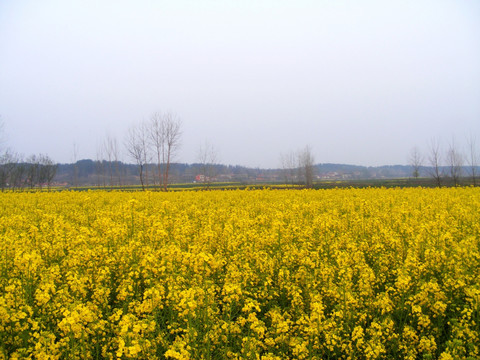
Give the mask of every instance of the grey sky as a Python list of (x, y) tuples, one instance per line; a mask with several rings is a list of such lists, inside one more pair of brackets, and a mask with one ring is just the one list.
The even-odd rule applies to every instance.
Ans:
[(401, 1), (306, 1), (160, 0), (156, 1), (40, 0), (0, 0), (0, 111), (10, 147), (23, 154), (46, 153), (59, 162), (71, 162), (74, 142), (78, 145), (79, 158), (95, 158), (96, 148), (108, 134), (122, 141), (130, 124), (149, 118), (154, 111), (173, 111), (183, 120), (184, 136), (179, 162), (195, 162), (199, 145), (207, 139), (218, 148), (221, 163), (265, 167), (278, 167), (280, 153), (311, 145), (317, 163), (334, 162), (366, 165), (403, 164), (407, 162), (407, 154), (415, 144), (424, 149), (431, 138), (436, 136), (445, 146), (453, 137), (460, 146), (471, 133), (480, 139), (480, 1), (469, 0)]

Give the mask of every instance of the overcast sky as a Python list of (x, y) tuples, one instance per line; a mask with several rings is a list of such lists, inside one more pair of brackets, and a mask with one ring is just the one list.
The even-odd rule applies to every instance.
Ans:
[(107, 136), (116, 137), (121, 144), (130, 125), (149, 118), (156, 111), (172, 111), (183, 120), (182, 148), (176, 160), (189, 163), (196, 161), (199, 146), (207, 140), (216, 147), (221, 163), (273, 168), (280, 166), (279, 154), (311, 145), (317, 163), (343, 163), (363, 165), (405, 164), (411, 147), (417, 145), (426, 152), (428, 142), (435, 136), (446, 147), (453, 137), (459, 146), (464, 146), (466, 136), (475, 135), (480, 143), (480, 1), (468, 0), (361, 1), (203, 0), (112, 1), (104, 0), (0, 0), (0, 113), (9, 147), (24, 155), (46, 153), (59, 162), (72, 162), (73, 144), (77, 144), (79, 158), (95, 158), (98, 147)]

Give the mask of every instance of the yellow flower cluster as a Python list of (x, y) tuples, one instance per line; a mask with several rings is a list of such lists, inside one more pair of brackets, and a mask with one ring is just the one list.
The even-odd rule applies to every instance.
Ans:
[(480, 188), (427, 189), (253, 190), (166, 193), (93, 191), (46, 193), (0, 193), (0, 359), (385, 359), (471, 359), (480, 357)]

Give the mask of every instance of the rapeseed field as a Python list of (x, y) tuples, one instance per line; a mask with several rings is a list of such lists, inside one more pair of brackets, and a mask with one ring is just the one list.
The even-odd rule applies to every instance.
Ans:
[(0, 359), (444, 359), (478, 359), (480, 355), (480, 188), (410, 189), (272, 190), (163, 193), (141, 192), (110, 192), (0, 193)]

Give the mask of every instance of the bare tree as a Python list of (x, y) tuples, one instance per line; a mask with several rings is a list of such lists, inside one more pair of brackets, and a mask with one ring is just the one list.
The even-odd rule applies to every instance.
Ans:
[(8, 150), (7, 150), (2, 154), (0, 154), (0, 185), (2, 193), (6, 187), (11, 183), (12, 172), (13, 172), (16, 165), (16, 161), (15, 154)]
[(50, 191), (51, 185), (56, 174), (58, 165), (47, 155), (40, 155), (39, 159), (40, 167), (40, 184), (46, 183), (47, 185), (48, 191)]
[(103, 145), (105, 151), (108, 168), (108, 173), (110, 180), (110, 186), (112, 189), (113, 185), (113, 156), (114, 158), (113, 151), (113, 147), (112, 142), (113, 144), (113, 140), (108, 134)]
[(131, 158), (135, 161), (139, 168), (139, 175), (141, 184), (144, 191), (145, 189), (145, 177), (144, 172), (147, 162), (148, 155), (147, 154), (148, 149), (147, 148), (146, 129), (143, 123), (136, 126), (131, 127), (128, 132), (125, 141), (125, 146), (128, 153)]
[(217, 175), (216, 166), (218, 159), (218, 152), (212, 144), (205, 140), (205, 143), (200, 146), (198, 152), (198, 161), (199, 161), (202, 179), (201, 179), (203, 184), (206, 189), (209, 189), (210, 185)]
[(9, 179), (12, 190), (14, 190), (17, 188), (23, 188), (25, 185), (26, 179), (25, 181), (25, 176), (27, 168), (22, 156), (18, 154), (13, 154), (13, 162), (15, 165), (12, 170), (10, 174), (10, 178)]
[(15, 165), (15, 157), (13, 153), (8, 149), (4, 149), (5, 143), (4, 128), (4, 124), (2, 119), (0, 117), (0, 185), (2, 192), (3, 192), (8, 183), (10, 177), (12, 172)]
[(314, 170), (314, 157), (311, 150), (310, 146), (307, 145), (303, 150), (299, 152), (299, 156), (298, 161), (300, 170), (304, 179), (305, 185), (308, 189), (313, 187)]
[(176, 155), (181, 143), (181, 137), (182, 133), (181, 128), (181, 121), (174, 113), (166, 113), (162, 114), (157, 112), (152, 115), (150, 125), (150, 141), (154, 149), (157, 160), (157, 166), (158, 170), (159, 182), (164, 191), (166, 191), (169, 183), (170, 166)]
[(118, 143), (117, 138), (112, 138), (112, 142), (111, 143), (114, 162), (114, 164), (115, 174), (117, 178), (117, 183), (120, 187), (123, 184), (122, 179), (120, 165), (121, 161), (120, 160), (120, 148)]
[(441, 186), (442, 174), (440, 167), (441, 165), (441, 160), (440, 145), (438, 141), (434, 138), (430, 141), (430, 145), (429, 162), (431, 167), (430, 174), (435, 180), (437, 184), (437, 186)]
[(96, 159), (95, 163), (97, 178), (97, 186), (102, 186), (102, 182), (104, 188), (106, 187), (105, 178), (105, 167), (104, 154), (103, 156), (104, 150), (104, 146), (103, 144), (99, 146), (97, 144)]
[[(150, 130), (149, 134), (150, 142), (154, 151), (156, 159), (158, 174), (160, 185), (162, 184), (162, 179), (161, 175), (163, 172), (163, 165), (165, 161), (164, 143), (165, 143), (163, 127), (163, 117), (161, 113), (157, 112), (152, 114), (150, 122)], [(155, 178), (155, 171), (154, 173), (154, 180)]]
[(78, 144), (74, 142), (73, 145), (73, 155), (72, 153), (73, 159), (73, 165), (74, 169), (73, 176), (73, 185), (76, 187), (78, 187), (78, 176), (79, 171), (77, 162), (78, 160), (78, 153), (79, 151)]
[(421, 154), (417, 146), (416, 146), (411, 150), (409, 158), (409, 162), (413, 170), (412, 174), (415, 179), (419, 179), (418, 178), (420, 174), (420, 169), (422, 165), (423, 159)]
[(285, 179), (285, 183), (293, 185), (295, 181), (296, 176), (298, 167), (299, 167), (298, 162), (298, 156), (293, 150), (288, 152), (280, 155), (280, 160), (282, 168), (282, 172)]
[(27, 166), (26, 171), (26, 181), (30, 188), (31, 189), (33, 189), (38, 182), (39, 176), (39, 160), (36, 155), (33, 154), (26, 159)]
[(462, 174), (463, 161), (463, 157), (456, 147), (454, 139), (452, 139), (448, 149), (447, 156), (447, 160), (449, 167), (450, 171), (450, 175), (452, 179), (455, 187), (459, 184), (459, 181)]
[(108, 135), (105, 140), (104, 144), (105, 154), (107, 155), (109, 176), (110, 178), (110, 187), (113, 188), (114, 184), (114, 176), (118, 177), (117, 178), (117, 184), (121, 186), (122, 182), (120, 168), (120, 152), (117, 140), (115, 137)]
[(143, 163), (145, 164), (145, 184), (148, 189), (149, 183), (149, 177), (148, 173), (149, 167), (149, 163), (151, 160), (150, 152), (149, 133), (148, 125), (144, 121), (138, 125), (138, 139), (142, 148)]
[(44, 165), (46, 161), (46, 156), (42, 154), (39, 154), (38, 158), (38, 173), (37, 180), (40, 191), (47, 182), (47, 178), (48, 176), (47, 171), (47, 167), (45, 166)]
[(479, 163), (479, 156), (476, 144), (476, 140), (474, 136), (470, 135), (468, 139), (468, 152), (467, 161), (470, 168), (470, 174), (472, 178), (473, 185), (477, 187), (477, 170)]
[(175, 114), (170, 113), (166, 113), (164, 117), (164, 123), (166, 155), (166, 160), (164, 172), (163, 177), (163, 183), (164, 191), (167, 191), (167, 187), (169, 183), (169, 175), (171, 163), (174, 159), (181, 144), (180, 142), (182, 133), (181, 128), (181, 122)]

